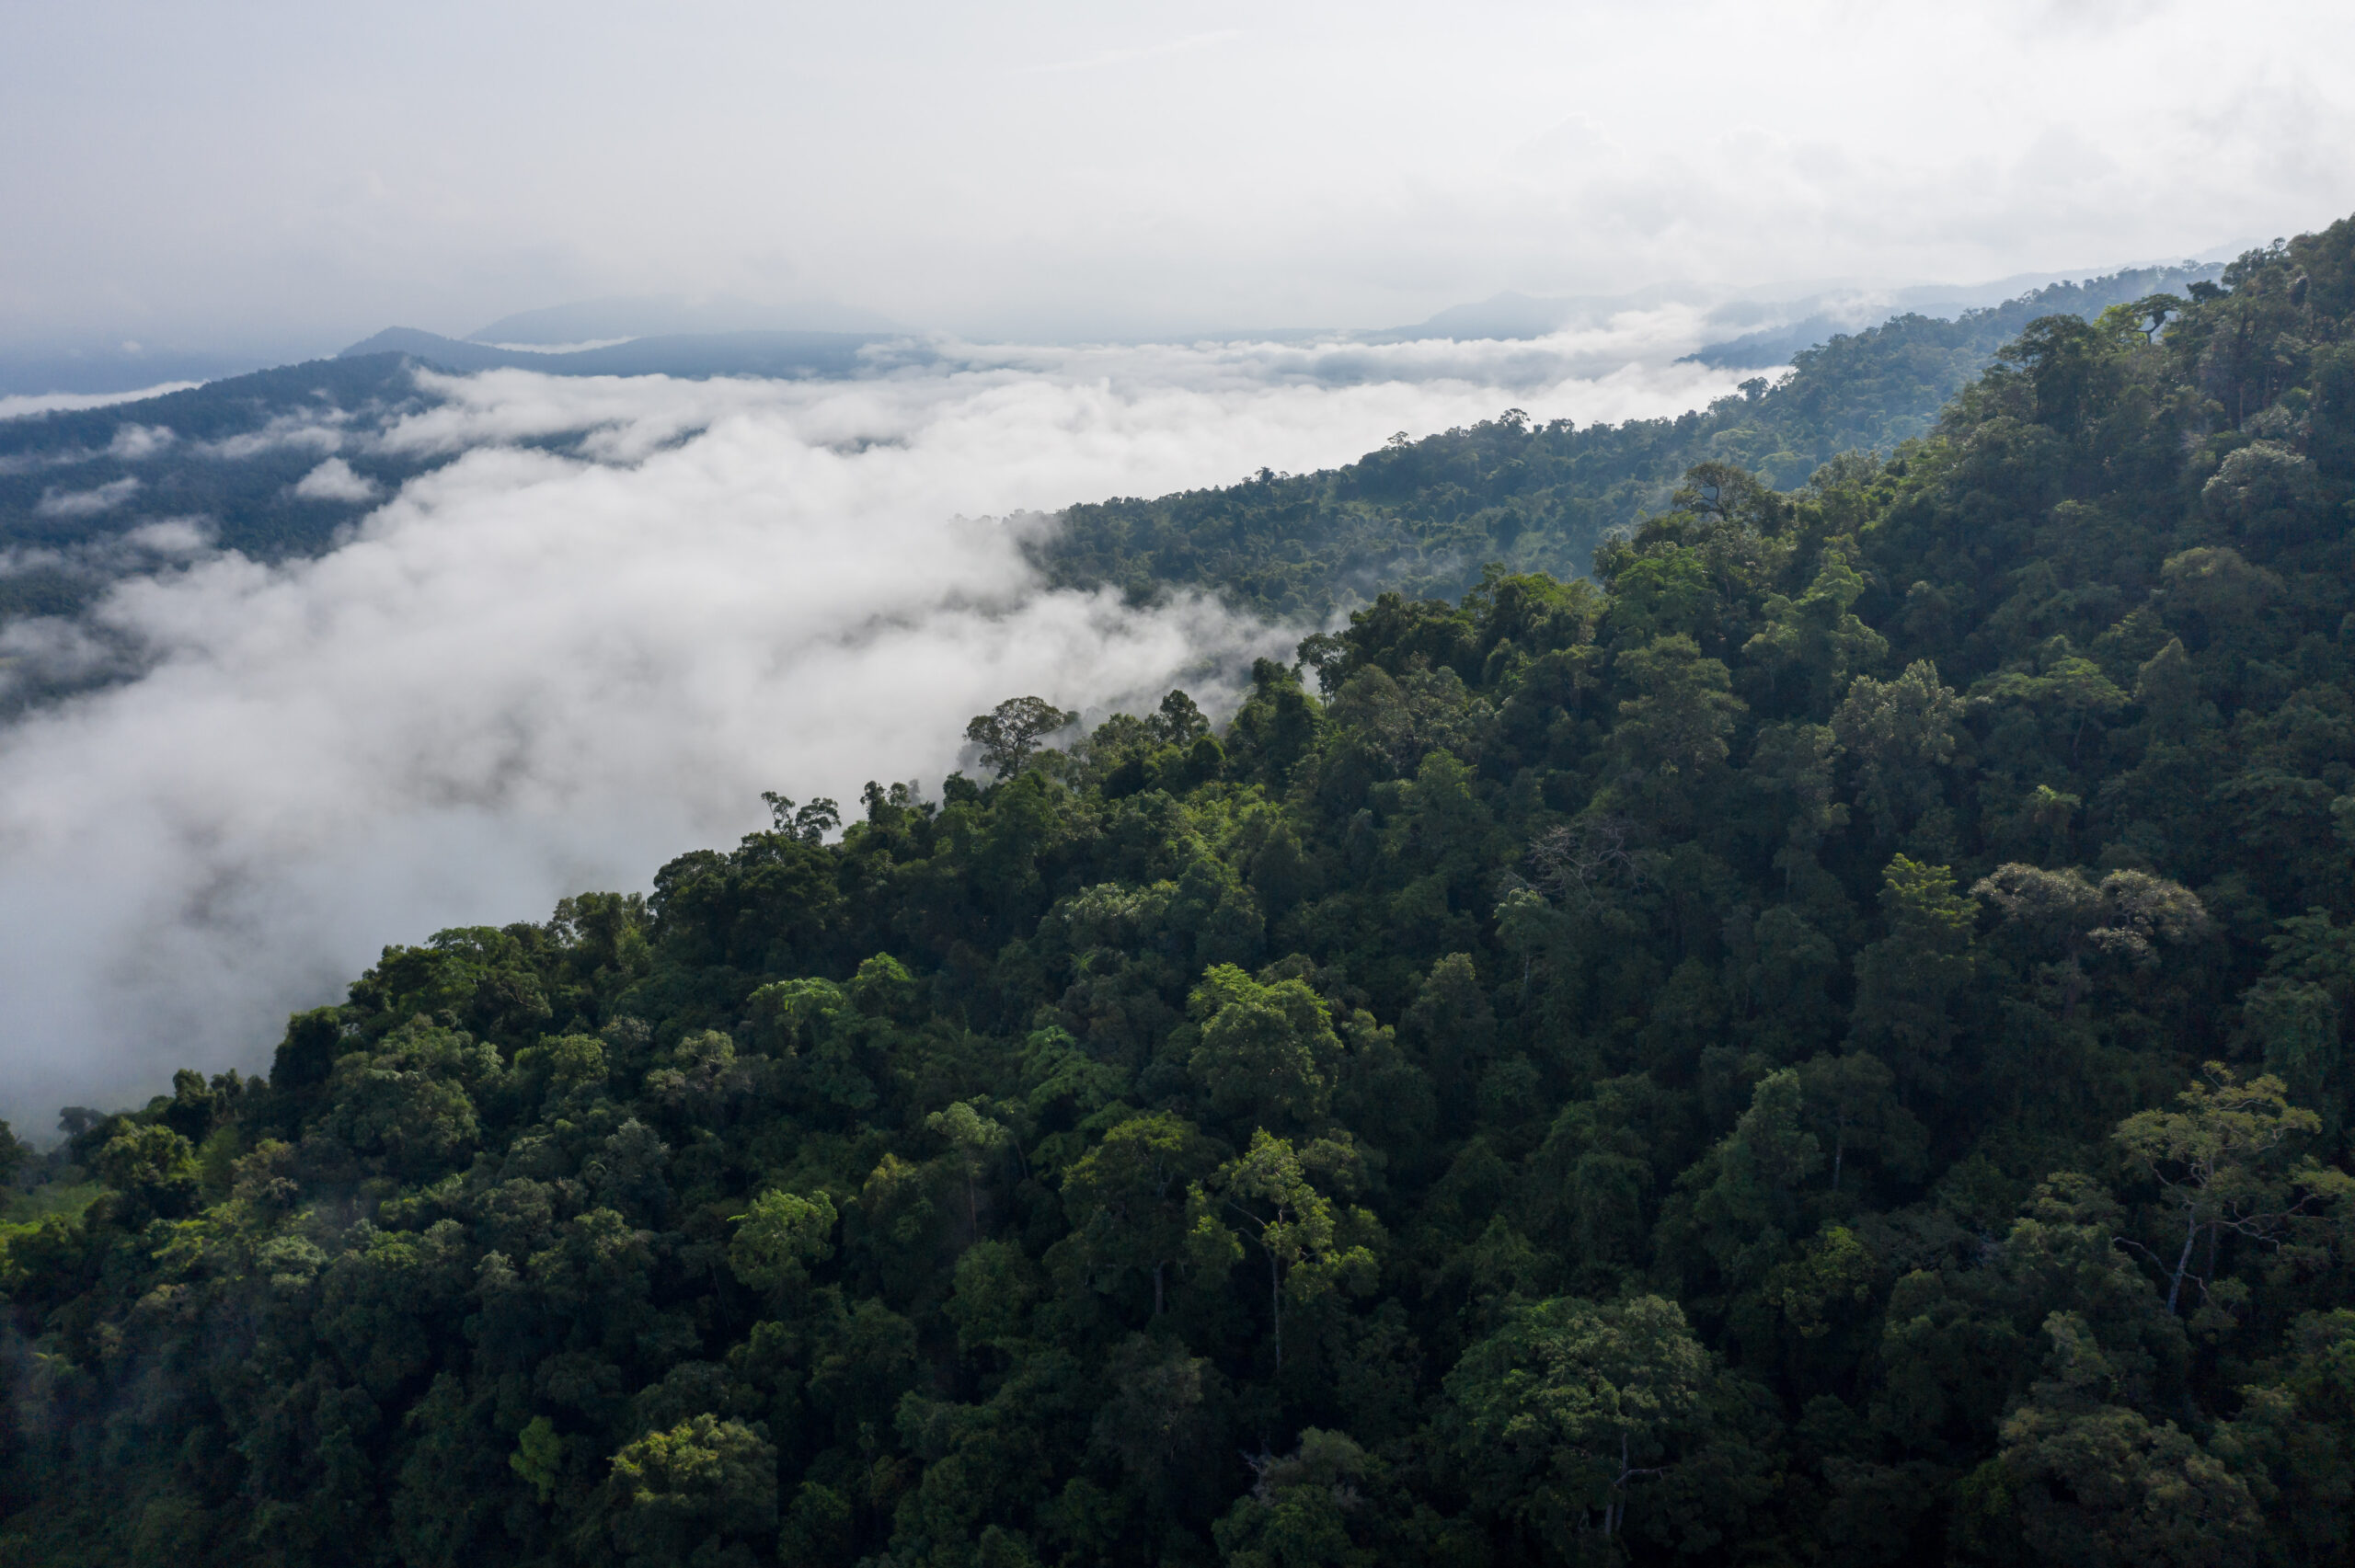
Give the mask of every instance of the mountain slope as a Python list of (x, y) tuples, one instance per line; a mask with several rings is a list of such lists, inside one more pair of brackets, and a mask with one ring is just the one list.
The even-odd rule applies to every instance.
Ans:
[[(1384, 589), (1455, 596), (1468, 589), (1489, 561), (1565, 577), (1585, 572), (1598, 541), (1662, 503), (1679, 475), (1699, 462), (1728, 462), (1786, 487), (1844, 451), (1884, 451), (1927, 432), (1941, 406), (1993, 360), (1998, 348), (2037, 316), (2062, 312), (2085, 317), (2183, 280), (2183, 271), (2147, 270), (2046, 288), (1998, 307), (1947, 320), (1913, 314), (1796, 352), (1789, 374), (1678, 418), (1575, 428), (1567, 420), (1539, 425), (1516, 415), (1382, 449), (1339, 469), (1302, 475), (1266, 474), (1236, 486), (1075, 506), (1063, 514), (1062, 531), (1034, 546), (1034, 558), (1058, 585), (1112, 585), (1141, 597), (1177, 584), (1208, 588), (1261, 614), (1318, 621)], [(1748, 354), (1724, 345), (1732, 363), (1749, 363)]]
[(136, 1113), (65, 1113), (66, 1145), (24, 1167), (0, 1246), (8, 1415), (0, 1432), (0, 1552), (34, 1562), (842, 1564), (1356, 1563), (2334, 1564), (2355, 1545), (2355, 220), (2239, 261), (2153, 341), (2137, 312), (2039, 318), (1893, 458), (1849, 456), (1781, 494), (1730, 465), (1703, 466), (1577, 582), (1494, 575), (1459, 603), (1383, 596), (1289, 667), (1263, 660), (1235, 719), (1215, 734), (1182, 693), (1048, 750), (1060, 715), (1015, 698), (969, 730), (993, 779), (878, 788), (837, 839), (833, 803), (774, 801), (775, 829), (665, 864), (649, 895), (583, 894), (539, 923), (449, 931), (385, 954), (339, 1003), (292, 1018), (266, 1081), (187, 1072)]
[(559, 375), (670, 375), (691, 379), (734, 375), (790, 378), (847, 376), (877, 369), (875, 350), (888, 349), (890, 365), (929, 362), (931, 353), (912, 342), (876, 334), (799, 331), (752, 331), (645, 337), (599, 348), (557, 353), (496, 347), (488, 343), (449, 338), (417, 329), (394, 326), (342, 351), (352, 358), (396, 351), (447, 370), (467, 372), (498, 368), (516, 368)]

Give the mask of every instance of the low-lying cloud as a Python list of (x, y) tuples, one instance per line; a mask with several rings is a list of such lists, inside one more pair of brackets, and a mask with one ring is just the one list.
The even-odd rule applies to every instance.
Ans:
[(161, 396), (201, 384), (192, 381), (169, 381), (129, 391), (97, 394), (53, 393), (0, 395), (0, 419), (29, 417), (49, 412), (79, 410)]
[(363, 502), (373, 498), (379, 490), (375, 482), (355, 472), (343, 458), (328, 458), (309, 472), (293, 486), (293, 494), (301, 498)]
[[(1532, 345), (1495, 345), (1485, 374), (1424, 375), (1402, 354), (1392, 375), (1338, 385), (1298, 368), (1299, 350), (1255, 345), (1002, 353), (995, 368), (833, 383), (564, 379), (511, 371), (433, 383), (443, 399), (368, 439), (396, 448), (461, 453), (392, 496), (330, 555), (275, 567), (214, 550), (117, 584), (91, 619), (98, 635), (134, 650), (141, 676), (24, 717), (0, 738), (0, 1113), (36, 1131), (63, 1102), (125, 1104), (167, 1087), (171, 1066), (264, 1068), (287, 1010), (330, 1001), (381, 947), (449, 926), (545, 918), (557, 898), (589, 887), (642, 887), (663, 860), (758, 826), (763, 789), (853, 801), (864, 780), (921, 779), (936, 793), (971, 714), (1026, 692), (1098, 714), (1184, 684), (1215, 704), (1254, 654), (1288, 650), (1302, 630), (1249, 623), (1199, 597), (1137, 612), (1110, 595), (1044, 591), (1019, 553), (1020, 515), (1080, 500), (1229, 482), (1263, 465), (1301, 471), (1350, 460), (1398, 429), (1421, 433), (1522, 407), (1585, 420), (1673, 411), (1727, 390), (1723, 375), (1660, 362), (1659, 323), (1629, 323), (1610, 373), (1533, 386), (1517, 372)], [(1610, 359), (1605, 333), (1556, 352)], [(187, 524), (151, 547), (188, 547), (202, 536)]]
[(45, 492), (34, 509), (37, 516), (60, 519), (87, 517), (111, 509), (127, 500), (140, 489), (142, 481), (132, 476), (126, 476), (86, 490), (71, 491), (53, 489)]

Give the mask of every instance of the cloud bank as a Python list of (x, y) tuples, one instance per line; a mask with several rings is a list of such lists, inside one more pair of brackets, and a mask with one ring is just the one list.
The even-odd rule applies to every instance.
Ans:
[[(1136, 613), (1109, 596), (1043, 591), (1018, 552), (1019, 514), (1080, 500), (1233, 481), (1263, 464), (1299, 471), (1350, 460), (1398, 429), (1418, 433), (1492, 416), (1507, 405), (1586, 421), (1675, 411), (1728, 389), (1726, 376), (1660, 361), (1689, 341), (1689, 323), (1643, 316), (1597, 333), (1464, 351), (1443, 365), (1403, 352), (1338, 377), (1308, 349), (1260, 344), (1004, 353), (987, 368), (835, 383), (566, 379), (510, 371), (434, 383), (445, 400), (363, 439), (460, 456), (390, 497), (331, 555), (276, 568), (213, 550), (119, 584), (95, 616), (109, 641), (135, 649), (143, 676), (21, 719), (0, 741), (0, 1114), (40, 1130), (61, 1103), (127, 1104), (164, 1087), (171, 1066), (264, 1068), (286, 1011), (332, 1001), (384, 944), (420, 940), (438, 927), (545, 918), (557, 898), (590, 887), (642, 887), (665, 859), (760, 825), (760, 790), (853, 800), (864, 780), (920, 779), (936, 794), (971, 714), (1026, 692), (1094, 712), (1152, 702), (1172, 682), (1213, 700), (1255, 653), (1288, 650), (1301, 630), (1248, 624), (1198, 598)], [(1602, 371), (1534, 385), (1532, 353)], [(149, 545), (185, 553), (203, 537), (187, 525)]]
[(193, 381), (168, 381), (128, 391), (98, 394), (49, 393), (29, 395), (21, 394), (0, 395), (0, 419), (28, 417), (55, 411), (73, 411), (160, 396), (201, 384)]

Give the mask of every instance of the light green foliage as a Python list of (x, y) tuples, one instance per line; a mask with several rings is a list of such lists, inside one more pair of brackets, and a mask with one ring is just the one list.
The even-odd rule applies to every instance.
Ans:
[(1366, 1492), (1380, 1465), (1346, 1434), (1304, 1428), (1295, 1451), (1281, 1457), (1263, 1456), (1252, 1461), (1257, 1479), (1251, 1493), (1213, 1526), (1213, 1536), (1229, 1568), (1371, 1568), (1384, 1561), (1377, 1533), (1384, 1522)]
[(759, 1194), (742, 1217), (729, 1250), (729, 1265), (741, 1283), (754, 1290), (774, 1291), (805, 1281), (810, 1267), (833, 1256), (832, 1236), (839, 1217), (831, 1197), (821, 1191), (806, 1197), (782, 1190)]
[(2288, 1104), (2280, 1080), (2264, 1075), (2242, 1083), (2224, 1064), (2213, 1062), (2178, 1098), (2177, 1108), (2143, 1110), (2122, 1122), (2113, 1136), (2164, 1192), (2162, 1230), (2181, 1246), (2156, 1258), (2167, 1279), (2166, 1307), (2174, 1313), (2188, 1277), (2208, 1294), (2209, 1279), (2194, 1266), (2200, 1242), (2208, 1242), (2211, 1270), (2217, 1243), (2227, 1237), (2274, 1243), (2299, 1218), (2342, 1202), (2355, 1185), (2343, 1172), (2289, 1158), (2296, 1139), (2319, 1130), (2320, 1119), (2313, 1111)]
[(1831, 554), (1805, 592), (1795, 599), (1770, 593), (1760, 606), (1766, 625), (1745, 644), (1744, 655), (1765, 665), (1778, 681), (1786, 670), (1809, 682), (1810, 707), (1820, 712), (1849, 686), (1851, 677), (1876, 666), (1887, 653), (1888, 640), (1864, 623), (1852, 610), (1864, 592), (1865, 583), (1845, 554)]
[(1784, 1313), (1791, 1327), (1805, 1340), (1823, 1337), (1844, 1317), (1854, 1318), (1872, 1299), (1877, 1279), (1877, 1262), (1848, 1228), (1830, 1224), (1806, 1249), (1801, 1256), (1779, 1267), (1764, 1287), (1763, 1297)]
[(609, 1491), (613, 1512), (612, 1540), (626, 1560), (656, 1562), (729, 1562), (728, 1544), (764, 1545), (776, 1525), (775, 1452), (769, 1443), (741, 1424), (705, 1414), (629, 1444), (614, 1456)]
[(18, 1139), (5, 1120), (0, 1120), (0, 1189), (12, 1184), (17, 1173), (31, 1159), (33, 1151), (22, 1139)]
[(1193, 1126), (1163, 1112), (1123, 1119), (1066, 1173), (1061, 1195), (1073, 1233), (1058, 1247), (1097, 1289), (1114, 1290), (1138, 1275), (1151, 1278), (1154, 1318), (1161, 1317), (1166, 1306), (1168, 1270), (1183, 1257), (1191, 1223), (1187, 1209), (1189, 1192), (1218, 1162), (1212, 1145)]
[(539, 1501), (544, 1505), (550, 1500), (560, 1471), (563, 1451), (563, 1440), (546, 1415), (534, 1416), (519, 1434), (515, 1450), (509, 1458), (509, 1463), (515, 1474), (534, 1488)]
[(2355, 1535), (2355, 1311), (2343, 1309), (2303, 1315), (2293, 1325), (2283, 1353), (2269, 1369), (2266, 1380), (2246, 1389), (2239, 1416), (2221, 1425), (2207, 1445), (2246, 1485), (2293, 1562), (2321, 1563), (2345, 1552)]
[(2128, 698), (2093, 660), (2066, 652), (2050, 661), (2040, 673), (2008, 671), (1973, 689), (1972, 696), (1997, 704), (2018, 702), (2058, 725), (2068, 737), (2070, 763), (2076, 764), (2087, 725), (2122, 710)]
[(1975, 933), (1979, 907), (1975, 898), (1958, 892), (1954, 875), (1948, 867), (1920, 864), (1900, 854), (1884, 870), (1880, 898), (1889, 934), (1866, 947), (1855, 958), (1856, 991), (1851, 1024), (1853, 1039), (1885, 1051), (1907, 1082), (1936, 1090), (1946, 1082), (1947, 1059), (1962, 1023), (1959, 1013), (1964, 992), (1976, 973)]
[(2269, 975), (2253, 984), (2241, 1001), (2244, 1024), (2269, 1074), (2281, 1081), (2288, 1095), (2310, 1106), (2323, 1101), (2338, 1080), (2341, 1058), (2341, 1016), (2338, 1001), (2328, 986)]
[(1903, 1181), (1920, 1176), (1930, 1140), (1927, 1127), (1897, 1099), (1892, 1070), (1869, 1052), (1857, 1051), (1816, 1056), (1801, 1067), (1800, 1077), (1806, 1116), (1831, 1150), (1830, 1180), (1833, 1191), (1840, 1191), (1848, 1156), (1859, 1152), (1871, 1154), (1886, 1173)]
[(966, 1102), (959, 1101), (926, 1117), (925, 1127), (945, 1139), (948, 1144), (966, 1189), (969, 1222), (975, 1239), (979, 1234), (979, 1182), (994, 1159), (1009, 1146), (1011, 1139), (1005, 1126), (981, 1114)]
[(2146, 711), (2154, 734), (2165, 739), (2180, 742), (2188, 738), (2201, 715), (2196, 669), (2180, 638), (2172, 635), (2165, 645), (2138, 668), (2133, 692), (2134, 700)]
[(1704, 1411), (1711, 1362), (1675, 1304), (1651, 1295), (1605, 1304), (1559, 1298), (1529, 1307), (1499, 1333), (1471, 1348), (1447, 1379), (1451, 1451), (1482, 1508), (1528, 1524), (1557, 1549), (1568, 1546), (1573, 1532), (1591, 1526), (1607, 1536), (1616, 1533), (1629, 1505), (1632, 1487), (1672, 1463), (1692, 1441)]
[(169, 1216), (183, 1211), (196, 1197), (197, 1183), (193, 1153), (185, 1139), (165, 1126), (127, 1126), (99, 1148), (95, 1161), (96, 1173), (109, 1186), (148, 1212)]
[(1786, 843), (1775, 861), (1784, 871), (1785, 893), (1792, 892), (1798, 872), (1814, 869), (1816, 854), (1828, 835), (1849, 821), (1849, 807), (1834, 798), (1833, 763), (1839, 749), (1831, 727), (1821, 725), (1788, 724), (1761, 728), (1747, 770), (1755, 784), (1778, 795), (1786, 814)]
[(1973, 1498), (1973, 1534), (1991, 1544), (2015, 1539), (2030, 1562), (2229, 1567), (2265, 1560), (2264, 1519), (2243, 1480), (2170, 1422), (2154, 1424), (2131, 1408), (2114, 1403), (2115, 1375), (2085, 1322), (2074, 1313), (2055, 1312), (2043, 1326), (2051, 1352), (2032, 1397), (2004, 1423), (2000, 1469)]
[(1434, 1085), (1443, 1113), (1453, 1123), (1468, 1123), (1476, 1110), (1475, 1094), (1478, 1082), (1495, 1056), (1496, 1017), (1468, 953), (1451, 954), (1435, 964), (1400, 1023), (1416, 1047), (1419, 1063)]
[(1018, 1246), (1009, 1242), (983, 1240), (960, 1253), (956, 1265), (954, 1293), (946, 1310), (956, 1323), (959, 1346), (969, 1351), (982, 1345), (1016, 1350), (1024, 1337), (1028, 1310), (1038, 1288), (1034, 1269)]
[(1807, 1127), (1802, 1074), (1787, 1068), (1761, 1078), (1732, 1132), (1678, 1180), (1691, 1194), (1689, 1213), (1702, 1246), (1717, 1269), (1732, 1280), (1754, 1284), (1779, 1260), (1803, 1219), (1802, 1189), (1828, 1163), (1821, 1140)]
[(1304, 981), (1293, 978), (1262, 985), (1232, 963), (1211, 967), (1189, 999), (1189, 1013), (1200, 1027), (1199, 1041), (1188, 1058), (1187, 1069), (1222, 1111), (1285, 1127), (1315, 1127), (1328, 1110), (1342, 1048), (1322, 1000)]
[(1272, 1357), (1280, 1373), (1283, 1356), (1282, 1326), (1285, 1303), (1311, 1303), (1339, 1288), (1361, 1294), (1373, 1285), (1380, 1230), (1373, 1216), (1361, 1209), (1342, 1210), (1311, 1181), (1304, 1156), (1344, 1174), (1355, 1162), (1352, 1151), (1319, 1141), (1302, 1151), (1261, 1128), (1246, 1152), (1220, 1168), (1189, 1194), (1189, 1255), (1205, 1272), (1219, 1273), (1241, 1259), (1246, 1239), (1267, 1262)]
[(1614, 732), (1632, 764), (1671, 776), (1724, 761), (1729, 754), (1728, 738), (1744, 704), (1730, 693), (1730, 677), (1723, 661), (1703, 657), (1691, 636), (1678, 632), (1621, 653), (1614, 663), (1621, 680), (1637, 693), (1620, 704), (1621, 721)]
[(1936, 664), (1924, 659), (1913, 662), (1895, 679), (1885, 683), (1863, 675), (1854, 681), (1830, 720), (1837, 740), (1856, 767), (1859, 802), (1878, 838), (1891, 840), (1939, 804), (1943, 792), (1939, 771), (1952, 761), (1964, 708), (1959, 694), (1941, 684)]

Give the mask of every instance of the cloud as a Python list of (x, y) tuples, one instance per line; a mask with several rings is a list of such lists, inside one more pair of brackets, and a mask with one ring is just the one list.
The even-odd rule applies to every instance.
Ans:
[[(10, 696), (20, 684), (70, 686), (137, 670), (120, 640), (83, 622), (58, 616), (16, 617), (0, 624), (0, 693)], [(13, 552), (0, 558), (0, 576), (57, 562), (54, 552)], [(29, 1051), (40, 1048), (29, 1041), (21, 1048)]]
[[(0, 578), (36, 572), (54, 572), (99, 582), (197, 556), (213, 544), (215, 530), (208, 518), (182, 516), (159, 518), (116, 532), (98, 533), (65, 544), (0, 546)], [(8, 622), (10, 625), (23, 624), (20, 619)]]
[(229, 461), (239, 461), (281, 449), (309, 449), (324, 455), (337, 452), (346, 438), (338, 427), (351, 418), (350, 410), (326, 408), (277, 415), (261, 429), (201, 444), (198, 449), (205, 454)]
[(63, 393), (0, 395), (0, 419), (24, 418), (51, 412), (78, 410), (152, 398), (198, 386), (202, 383), (190, 380), (163, 383), (132, 391), (90, 395)]
[(46, 490), (34, 508), (36, 515), (51, 518), (75, 518), (91, 516), (106, 511), (129, 499), (141, 486), (141, 482), (136, 476), (126, 476), (86, 490), (72, 491)]
[(1003, 516), (1080, 500), (1232, 481), (1263, 464), (1301, 471), (1355, 458), (1392, 432), (1462, 425), (1516, 403), (1539, 418), (1669, 412), (1727, 386), (1694, 367), (1632, 368), (1529, 390), (1476, 378), (1318, 383), (1288, 349), (1212, 346), (1015, 353), (993, 368), (849, 383), (619, 381), (503, 372), (433, 383), (446, 401), (395, 423), (386, 443), (461, 454), (403, 487), (325, 558), (271, 567), (224, 552), (116, 586), (80, 645), (67, 626), (29, 627), (59, 659), (134, 646), (144, 676), (24, 717), (0, 743), (0, 1113), (42, 1127), (59, 1104), (138, 1101), (175, 1066), (265, 1068), (286, 1011), (332, 1001), (380, 948), (449, 925), (545, 918), (557, 898), (591, 887), (642, 887), (665, 859), (757, 826), (762, 789), (852, 801), (866, 779), (937, 781), (954, 762), (967, 717), (1017, 693), (1101, 713), (1185, 683), (1213, 706), (1253, 654), (1288, 650), (1302, 630), (1248, 624), (1200, 599), (1135, 613), (1109, 596), (1041, 590)]
[(169, 447), (176, 439), (176, 433), (168, 428), (132, 423), (118, 427), (105, 454), (124, 462), (141, 461), (155, 456)]
[(129, 530), (121, 537), (122, 544), (155, 556), (175, 558), (193, 555), (212, 544), (214, 531), (210, 520), (195, 517), (175, 517), (157, 520)]
[(307, 473), (293, 487), (293, 493), (300, 498), (358, 503), (374, 499), (380, 489), (374, 481), (355, 472), (343, 458), (334, 457), (327, 460)]
[(1058, 74), (1090, 71), (1162, 58), (1231, 42), (1246, 36), (1238, 29), (1226, 29), (1158, 42), (1110, 49), (1085, 57), (1046, 63), (1022, 68), (1028, 74)]

